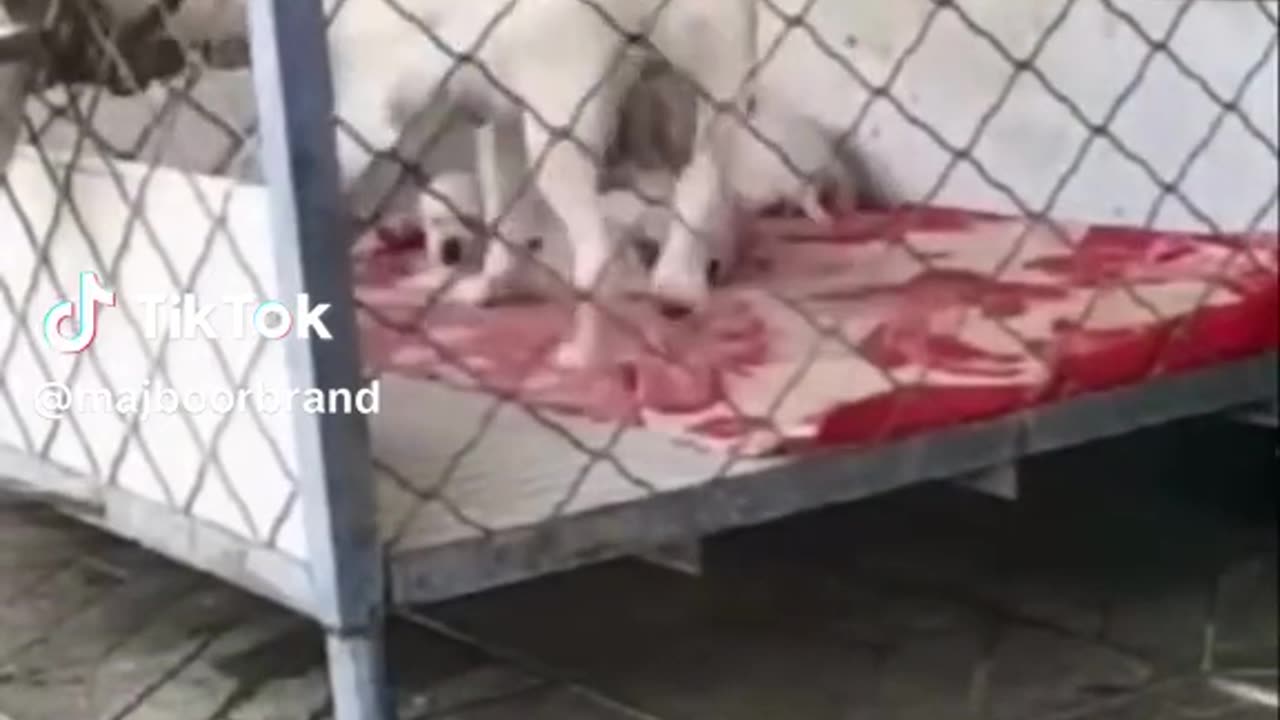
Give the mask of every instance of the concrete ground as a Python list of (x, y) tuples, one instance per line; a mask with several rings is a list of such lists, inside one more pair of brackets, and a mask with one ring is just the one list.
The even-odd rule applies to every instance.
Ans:
[[(713, 539), (704, 578), (691, 578), (634, 562), (620, 562), (415, 611), (390, 629), (390, 650), (404, 718), (444, 720), (605, 720), (635, 718), (710, 720), (1042, 720), (1249, 720), (1275, 717), (1277, 643), (1275, 434), (1210, 421), (1171, 427), (1028, 462), (1023, 500), (1008, 503), (937, 485)], [(11, 505), (0, 508), (0, 718), (7, 720), (299, 720), (328, 717), (319, 634), (307, 622), (228, 587), (45, 511)]]

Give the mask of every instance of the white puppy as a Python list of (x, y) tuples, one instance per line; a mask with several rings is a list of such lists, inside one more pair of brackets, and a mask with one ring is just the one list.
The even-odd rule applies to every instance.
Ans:
[[(426, 269), (414, 281), (435, 292), (453, 284), (482, 258), (489, 239), (476, 221), (482, 214), (479, 198), (479, 180), (473, 173), (452, 172), (437, 176), (428, 191), (419, 196), (418, 223), (425, 235)], [(659, 204), (647, 203), (635, 191), (615, 190), (604, 193), (600, 200), (609, 232), (621, 240), (635, 243), (646, 241), (655, 248), (667, 232), (669, 212), (660, 202), (668, 201), (674, 178), (673, 174), (653, 172), (650, 176), (657, 186), (649, 197), (657, 199)], [(565, 298), (567, 289), (560, 277), (571, 272), (572, 258), (564, 227), (554, 215), (542, 213), (538, 233), (527, 248), (532, 260), (521, 291), (533, 297)], [(616, 270), (624, 279), (623, 285), (628, 292), (645, 292), (642, 267), (650, 262), (626, 262)]]
[(814, 222), (828, 224), (832, 220), (821, 200), (824, 189), (833, 189), (839, 209), (850, 209), (855, 201), (857, 189), (852, 172), (836, 144), (837, 139), (811, 119), (760, 99), (750, 113), (750, 130), (743, 128), (737, 132), (736, 154), (739, 161), (738, 172), (730, 179), (736, 196), (746, 212), (758, 212), (780, 202), (802, 210)]
[[(564, 225), (573, 253), (572, 285), (584, 296), (609, 296), (608, 271), (622, 244), (607, 228), (598, 193), (602, 159), (617, 121), (618, 110), (648, 55), (643, 38), (706, 93), (699, 103), (694, 155), (676, 185), (674, 204), (687, 223), (673, 223), (652, 277), (652, 291), (665, 302), (696, 310), (706, 302), (708, 252), (703, 236), (724, 221), (727, 197), (721, 171), (732, 173), (732, 120), (719, 115), (713, 103), (720, 102), (745, 112), (746, 84), (755, 54), (755, 0), (604, 0), (470, 1), (436, 0), (348, 0), (338, 11), (329, 29), (338, 115), (361, 134), (361, 141), (339, 131), (339, 160), (346, 182), (353, 183), (369, 161), (366, 144), (379, 151), (394, 147), (402, 131), (411, 124), (443, 128), (458, 109), (467, 109), (487, 121), (477, 136), (477, 157), (486, 221), (504, 242), (489, 242), (482, 271), (459, 286), (462, 298), (480, 303), (499, 299), (516, 289), (523, 259), (520, 249), (529, 232), (518, 211), (526, 188), (518, 181), (533, 168), (535, 187)], [(575, 365), (596, 355), (602, 329), (592, 301), (581, 304), (574, 338), (558, 357)]]
[[(824, 190), (832, 190), (837, 211), (851, 209), (856, 202), (857, 186), (851, 169), (836, 144), (837, 138), (808, 117), (768, 103), (755, 102), (746, 124), (735, 128), (735, 152), (738, 162), (736, 173), (727, 179), (734, 194), (735, 207), (751, 216), (781, 203), (799, 210), (816, 223), (829, 224), (832, 217), (821, 201)], [(624, 166), (614, 170), (619, 186), (603, 196), (610, 216), (625, 236), (644, 245), (660, 245), (676, 220), (670, 206), (676, 178), (671, 169)], [(724, 232), (710, 238), (712, 262), (720, 263), (727, 274), (738, 254), (739, 237), (730, 224)]]

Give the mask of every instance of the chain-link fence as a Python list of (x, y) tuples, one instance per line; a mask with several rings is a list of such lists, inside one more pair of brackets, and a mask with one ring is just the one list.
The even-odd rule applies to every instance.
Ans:
[[(0, 131), (21, 130), (3, 185), (0, 453), (48, 461), (57, 476), (104, 483), (123, 509), (109, 525), (310, 607), (311, 593), (337, 595), (333, 623), (368, 629), (344, 606), (374, 571), (343, 575), (344, 533), (377, 520), (397, 602), (444, 597), (926, 479), (998, 465), (1022, 454), (1173, 417), (1255, 401), (1274, 391), (1277, 267), (1276, 6), (1273, 2), (1062, 0), (1021, 8), (985, 1), (914, 0), (889, 6), (828, 0), (474, 0), (337, 0), (325, 4), (328, 77), (314, 3), (258, 2), (254, 78), (249, 77), (245, 6), (232, 1), (10, 3), (6, 10), (27, 32), (3, 41), (0, 91), (25, 97), (20, 114), (0, 105)], [(293, 351), (251, 309), (291, 290), (355, 311), (355, 330)], [(59, 300), (86, 297), (86, 271), (116, 293), (85, 353), (58, 352), (43, 328), (84, 339), (83, 320), (59, 326)], [(262, 406), (303, 379), (348, 392), (349, 407), (311, 425)], [(224, 539), (173, 540), (177, 525), (157, 523), (148, 511), (176, 514), (228, 532), (249, 558), (227, 569)], [(368, 415), (375, 519), (339, 488), (363, 483), (361, 427), (332, 417)], [(256, 183), (254, 81), (260, 102), (267, 193)], [(280, 568), (297, 561), (327, 564), (319, 587)], [(333, 206), (336, 190), (357, 227), (350, 244)], [(340, 380), (358, 348), (365, 384)], [(133, 388), (176, 407), (141, 411)], [(197, 303), (219, 305), (201, 333)], [(298, 330), (310, 328), (302, 305), (288, 307)], [(359, 647), (342, 662), (368, 662), (373, 650)], [(346, 691), (367, 693), (359, 668)]]
[[(255, 115), (242, 7), (232, 2), (15, 2), (7, 3), (6, 95), (0, 113), (18, 136), (7, 157), (0, 212), (4, 248), (0, 271), (0, 368), (0, 444), (9, 465), (25, 457), (44, 461), (41, 477), (60, 476), (59, 489), (76, 488), (77, 506), (124, 532), (224, 573), (246, 575), (277, 595), (298, 596), (303, 576), (293, 565), (307, 555), (298, 496), (298, 458), (290, 416), (277, 396), (290, 384), (284, 349), (271, 341), (283, 316), (273, 308), (276, 325), (248, 314), (266, 300), (283, 300), (275, 269), (279, 262), (264, 234), (266, 202), (261, 189), (242, 182), (255, 176)], [(256, 567), (255, 548), (278, 551), (281, 565)], [(249, 542), (248, 555), (228, 553), (225, 538)], [(216, 529), (204, 536), (189, 529), (184, 517)]]
[[(407, 161), (400, 193), (379, 193), (368, 218), (382, 227), (357, 248), (359, 307), (367, 362), (396, 400), (375, 419), (374, 452), (388, 542), (406, 555), (471, 538), (485, 539), (754, 472), (766, 458), (829, 445), (875, 446), (924, 431), (997, 418), (1097, 391), (1136, 385), (1178, 371), (1249, 357), (1271, 343), (1275, 265), (1275, 6), (1262, 4), (1058, 2), (1015, 12), (987, 3), (916, 2), (893, 9), (766, 1), (712, 9), (672, 3), (562, 3), (553, 10), (513, 3), (431, 16), (413, 3), (341, 6), (333, 19), (340, 159), (356, 165), (381, 149), (383, 159)], [(416, 170), (444, 122), (444, 107), (478, 120), (475, 175), (424, 175)], [(409, 596), (447, 594), (452, 575), (423, 560), (423, 572), (404, 575)], [(757, 40), (748, 63), (735, 53), (736, 12), (750, 13)], [(1213, 329), (1247, 314), (1259, 324), (1230, 340)], [(416, 133), (396, 147), (381, 102)], [(1210, 39), (1226, 32), (1247, 33), (1228, 60)], [(366, 54), (360, 36), (374, 26), (389, 54)], [(658, 542), (676, 536), (687, 519), (642, 532)], [(425, 237), (403, 232), (406, 212), (426, 228)], [(516, 561), (489, 559), (514, 576), (526, 574)], [(1037, 444), (1025, 431), (1009, 441), (1024, 450)], [(602, 253), (616, 257), (614, 275), (600, 271)]]

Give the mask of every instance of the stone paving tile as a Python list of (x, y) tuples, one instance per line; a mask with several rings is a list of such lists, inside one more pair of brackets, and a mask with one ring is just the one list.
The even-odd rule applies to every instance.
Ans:
[(706, 550), (707, 573), (699, 581), (619, 564), (431, 609), (433, 615), (502, 646), (513, 646), (657, 715), (675, 718), (776, 718), (783, 707), (803, 718), (940, 718), (989, 717), (1031, 720), (1136, 691), (1166, 672), (1197, 668), (1205, 650), (1205, 619), (1215, 614), (1211, 600), (1218, 596), (1218, 653), (1247, 646), (1256, 657), (1275, 648), (1275, 549), (1273, 520), (1237, 523), (1238, 513), (1195, 488), (1169, 487), (1180, 458), (1169, 452), (1169, 438), (1148, 435), (1048, 458), (1028, 468), (1024, 499), (1014, 504), (947, 487), (923, 488), (712, 541)]
[[(122, 720), (297, 720), (327, 717), (328, 694), (320, 632), (311, 622), (213, 581), (171, 566), (171, 572), (148, 573), (111, 589), (107, 595), (13, 654), (0, 677), (0, 718), (31, 720), (113, 717)], [(397, 622), (389, 629), (389, 653), (397, 684), (406, 689), (399, 696), (403, 718), (434, 716), (454, 708), (492, 701), (546, 684), (531, 675), (494, 663), (477, 652), (416, 627)]]
[[(0, 606), (0, 718), (19, 720), (75, 720), (104, 717), (126, 720), (295, 720), (326, 717), (328, 695), (320, 633), (315, 625), (268, 603), (180, 567), (142, 549), (57, 517), (50, 521), (44, 513), (22, 515), (5, 506), (7, 523), (0, 524), (0, 547), (23, 548), (7, 556), (8, 566), (0, 569), (0, 584), (20, 574), (24, 582), (0, 586), (15, 588), (10, 606)], [(492, 662), (481, 654), (417, 627), (396, 622), (388, 632), (395, 679), (405, 690), (399, 698), (406, 718), (504, 697), (545, 683), (525, 673)], [(47, 577), (28, 572), (30, 567), (41, 567)]]
[(79, 549), (85, 537), (94, 533), (91, 529), (57, 514), (41, 506), (27, 503), (9, 502), (0, 499), (0, 581), (0, 598), (5, 590), (21, 583), (14, 582), (28, 569), (38, 570), (60, 565)]
[[(301, 619), (236, 593), (242, 605), (234, 626), (206, 625), (207, 632), (193, 633), (174, 644), (183, 649), (192, 648), (200, 653), (192, 657), (184, 656), (165, 682), (152, 685), (150, 694), (126, 716), (127, 720), (172, 720), (180, 717), (198, 720), (223, 716), (253, 702), (256, 691), (289, 673), (285, 670), (297, 661), (282, 650), (275, 669), (268, 675), (245, 683), (240, 676), (221, 670), (216, 663), (219, 658), (235, 656), (261, 646), (264, 638), (271, 638), (298, 627)], [(322, 685), (319, 700), (312, 694), (303, 694), (295, 699), (295, 707), (301, 710), (296, 716), (303, 717), (325, 698)], [(139, 640), (139, 654), (145, 653), (159, 638)], [(172, 649), (157, 645), (156, 649), (164, 659), (172, 655)], [(298, 674), (310, 670), (315, 658), (308, 658)], [(229, 604), (235, 601), (219, 597), (218, 604)]]
[(75, 522), (44, 507), (30, 503), (7, 501), (0, 495), (0, 605), (12, 604), (21, 600), (29, 592), (51, 582), (85, 554), (85, 547), (93, 547), (93, 539), (102, 539), (101, 533), (82, 523)]
[(106, 601), (115, 593), (126, 592), (135, 580), (167, 574), (185, 574), (155, 556), (128, 545), (100, 537), (95, 544), (83, 547), (80, 553), (63, 567), (36, 583), (25, 586), (0, 607), (0, 669), (6, 665), (13, 654), (43, 639), (52, 631), (72, 621)]
[(541, 687), (548, 687), (548, 683), (528, 673), (507, 666), (492, 665), (461, 673), (443, 682), (434, 683), (427, 692), (426, 685), (407, 689), (400, 698), (401, 716), (404, 720), (431, 720), (458, 715), (474, 709), (504, 703), (520, 705), (531, 690)]
[[(398, 691), (396, 699), (401, 717), (406, 720), (439, 714), (456, 707), (500, 699), (545, 683), (534, 676), (492, 660), (475, 650), (401, 620), (393, 620), (387, 632), (389, 672)], [(310, 624), (299, 622), (296, 626), (252, 649), (211, 660), (218, 669), (239, 679), (241, 687), (253, 690), (242, 694), (227, 720), (285, 720), (293, 718), (330, 719), (321, 635)], [(284, 656), (291, 658), (292, 669), (282, 673), (277, 658)]]
[[(793, 568), (774, 575), (758, 564), (751, 573), (713, 575), (698, 582), (656, 573), (639, 585), (631, 578), (650, 574), (619, 566), (516, 589), (485, 604), (484, 599), (437, 609), (437, 616), (505, 646), (514, 646), (652, 714), (673, 718), (920, 718), (961, 717), (960, 710), (972, 707), (974, 716), (1019, 719), (1142, 686), (1153, 672), (1140, 661), (1079, 638), (995, 619), (960, 604), (939, 599), (834, 584)], [(572, 621), (521, 622), (506, 611), (514, 607), (543, 618), (571, 617)]]
[(849, 706), (854, 697), (871, 695), (875, 653), (869, 648), (837, 640), (803, 616), (772, 608), (771, 591), (697, 581), (626, 563), (513, 588), (505, 601), (487, 595), (439, 609), (434, 615), (494, 643), (534, 657), (638, 709), (666, 718), (737, 718), (822, 717)]
[(1277, 591), (1277, 574), (1274, 556), (1246, 559), (1231, 566), (1219, 580), (1215, 610), (1214, 641), (1212, 662), (1215, 669), (1250, 668), (1274, 666), (1280, 650), (1277, 643), (1280, 633), (1278, 625), (1280, 601)]
[[(1260, 720), (1275, 713), (1211, 691), (1192, 677), (1206, 656), (1216, 668), (1256, 676), (1260, 667), (1274, 694), (1277, 592), (1274, 483), (1247, 485), (1264, 472), (1236, 457), (1217, 474), (1169, 449), (1190, 446), (1194, 431), (1136, 438), (1029, 463), (1024, 499), (1011, 504), (938, 484), (709, 541), (703, 578), (690, 578), (629, 561), (541, 580), (420, 611), (490, 646), (487, 652), (403, 621), (391, 626), (389, 651), (403, 720), (611, 720), (637, 717), (627, 706), (666, 720), (1181, 720)], [(314, 624), (72, 522), (0, 506), (0, 596), (15, 600), (0, 606), (0, 717), (9, 720), (86, 720), (118, 715), (120, 720), (320, 720), (329, 717), (320, 636)], [(1207, 457), (1235, 456), (1197, 445)], [(1192, 483), (1179, 472), (1214, 481)]]
[[(1252, 502), (1236, 498), (1234, 507), (1177, 477), (1170, 467), (1169, 438), (1138, 437), (1073, 452), (1053, 455), (1027, 463), (1023, 499), (1013, 504), (957, 490), (918, 489), (853, 510), (833, 513), (834, 521), (818, 520), (788, 532), (803, 538), (792, 551), (830, 558), (830, 571), (880, 583), (891, 583), (967, 599), (1022, 620), (1040, 622), (1146, 654), (1163, 663), (1186, 667), (1198, 665), (1203, 653), (1203, 628), (1217, 594), (1220, 616), (1255, 631), (1248, 636), (1275, 638), (1273, 612), (1268, 625), (1265, 608), (1273, 608), (1275, 571), (1257, 571), (1251, 580), (1231, 568), (1252, 563), (1275, 563), (1274, 517), (1242, 522)], [(1251, 479), (1238, 475), (1218, 491), (1229, 495)], [(1266, 477), (1266, 468), (1253, 468), (1254, 478)], [(1244, 613), (1241, 602), (1256, 608)]]
[(997, 720), (1023, 720), (1027, 718), (1047, 717), (1067, 709), (1089, 705), (1099, 699), (1136, 691), (1155, 678), (1155, 670), (1145, 662), (1123, 655), (1085, 639), (1016, 625), (1006, 626), (991, 654), (982, 715)]
[(572, 691), (563, 688), (538, 689), (503, 701), (429, 715), (430, 720), (632, 720), (632, 717), (610, 708)]
[(102, 715), (116, 702), (125, 702), (129, 697), (112, 698), (122, 689), (102, 682), (109, 673), (104, 672), (114, 660), (114, 650), (150, 627), (166, 625), (174, 619), (166, 615), (192, 591), (195, 579), (188, 576), (178, 585), (171, 576), (158, 575), (134, 580), (119, 587), (89, 609), (55, 628), (38, 642), (11, 656), (8, 664), (9, 680), (4, 691), (8, 710), (22, 717), (45, 718), (92, 717)]
[(1154, 689), (1131, 698), (1124, 698), (1102, 703), (1093, 710), (1084, 709), (1071, 715), (1071, 720), (1275, 720), (1276, 710), (1244, 702), (1213, 692), (1202, 679), (1161, 684)]

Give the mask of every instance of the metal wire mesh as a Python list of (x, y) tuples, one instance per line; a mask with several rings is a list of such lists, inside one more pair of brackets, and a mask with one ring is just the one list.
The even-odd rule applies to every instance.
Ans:
[[(759, 466), (759, 458), (833, 445), (869, 445), (1257, 352), (1258, 332), (1206, 349), (1207, 328), (1231, 313), (1254, 318), (1275, 277), (1275, 106), (1276, 6), (1261, 0), (1232, 6), (1187, 0), (1145, 10), (1117, 0), (1063, 0), (1012, 14), (990, 2), (915, 1), (889, 9), (807, 0), (729, 3), (490, 0), (456, 7), (419, 0), (337, 0), (329, 5), (339, 152), (360, 233), (353, 247), (363, 351), (369, 376), (382, 380), (382, 409), (371, 419), (381, 528), (393, 552), (498, 536), (620, 503), (726, 480)], [(136, 417), (34, 419), (27, 396), (43, 382), (186, 385), (185, 372), (229, 390), (280, 377), (272, 344), (174, 343), (147, 337), (127, 296), (138, 291), (271, 294), (264, 243), (243, 238), (262, 201), (248, 186), (209, 177), (256, 178), (241, 4), (201, 0), (145, 5), (10, 2), (9, 14), (39, 31), (43, 60), (21, 83), (23, 143), (6, 179), (6, 221), (26, 235), (0, 279), (5, 302), (0, 413), (8, 445), (112, 481), (148, 476), (141, 494), (228, 525), (249, 538), (296, 549), (295, 473), (278, 419), (250, 410), (209, 420), (182, 414), (154, 438)], [(25, 319), (72, 293), (79, 271), (93, 270), (124, 297), (110, 351), (52, 356)], [(587, 267), (596, 202), (603, 214), (607, 271)], [(1206, 48), (1202, 26), (1247, 33), (1230, 54)], [(1227, 167), (1239, 169), (1240, 186), (1223, 193)]]
[[(749, 473), (833, 448), (866, 448), (1275, 350), (1276, 242), (1275, 3), (1182, 0), (1144, 8), (1119, 0), (1059, 0), (1016, 11), (991, 1), (913, 0), (889, 6), (828, 0), (472, 0), (335, 0), (328, 2), (338, 158), (358, 233), (351, 246), (360, 336), (335, 339), (358, 347), (382, 397), (370, 420), (378, 528), (395, 568), (419, 559), (431, 577), (420, 589), (392, 580), (395, 600), (441, 597), (723, 527), (727, 518), (767, 518), (853, 494), (826, 483), (804, 502), (781, 490), (775, 507), (728, 507), (719, 515), (646, 513), (647, 528), (600, 511), (698, 490), (728, 506), (741, 497), (723, 490)], [(61, 3), (8, 0), (2, 20), (26, 30), (0, 36), (0, 158), (5, 164), (0, 220), (0, 462), (27, 457), (294, 556), (306, 557), (294, 432), (287, 415), (241, 401), (232, 412), (184, 407), (146, 417), (132, 393), (148, 389), (199, 395), (288, 388), (289, 360), (259, 332), (178, 338), (149, 329), (147, 297), (272, 299), (278, 285), (251, 151), (257, 130), (247, 80), (243, 6), (233, 0)], [(350, 591), (379, 572), (345, 576), (361, 560), (312, 571), (305, 591), (331, 626), (337, 695), (372, 705), (375, 590)], [(56, 352), (47, 319), (73, 297), (81, 306), (68, 331), (100, 330), (79, 353)], [(84, 316), (88, 274), (118, 293), (111, 308)], [(88, 395), (116, 399), (109, 407), (60, 404)], [(558, 531), (576, 522), (593, 540)], [(1230, 52), (1211, 43), (1236, 32)], [(1030, 445), (1022, 425), (1009, 444)]]
[[(370, 373), (429, 380), (429, 387), (392, 380), (405, 411), (375, 418), (374, 449), (388, 542), (400, 551), (535, 526), (623, 501), (733, 477), (762, 452), (801, 450), (821, 440), (869, 446), (946, 423), (925, 417), (966, 389), (988, 393), (944, 420), (963, 423), (1109, 385), (1089, 387), (1078, 365), (1083, 344), (1119, 348), (1138, 325), (1160, 330), (1129, 349), (1142, 356), (1129, 384), (1192, 365), (1185, 354), (1231, 291), (1275, 275), (1276, 185), (1269, 171), (1243, 181), (1232, 209), (1206, 199), (1206, 153), (1226, 152), (1255, 168), (1274, 166), (1278, 150), (1263, 97), (1274, 92), (1275, 5), (1250, 3), (1250, 56), (1210, 67), (1190, 28), (1211, 15), (1210, 2), (1171, 2), (1156, 12), (1117, 2), (1056, 2), (1018, 14), (980, 2), (916, 2), (894, 9), (844, 10), (820, 1), (723, 4), (721, 19), (752, 8), (757, 37), (740, 104), (715, 104), (732, 119), (736, 150), (716, 156), (735, 211), (769, 211), (730, 232), (763, 237), (714, 294), (705, 317), (671, 319), (656, 313), (646, 278), (622, 301), (580, 281), (552, 245), (590, 253), (565, 224), (564, 204), (543, 209), (543, 225), (522, 218), (529, 195), (503, 205), (484, 195), (484, 160), (480, 160), (480, 194), (440, 192), (443, 162), (429, 159), (459, 136), (425, 131), (392, 147), (369, 116), (374, 72), (398, 73), (396, 43), (417, 44), (415, 79), (388, 89), (388, 105), (413, 103), (439, 131), (438, 108), (451, 107), (529, 139), (554, 138), (540, 154), (530, 149), (520, 184), (547, 199), (564, 168), (546, 169), (547, 149), (574, 143), (598, 173), (602, 204), (627, 183), (643, 204), (664, 206), (668, 223), (707, 231), (706, 219), (683, 217), (669, 195), (659, 198), (636, 178), (678, 174), (707, 138), (691, 136), (696, 101), (723, 101), (701, 86), (698, 74), (724, 58), (700, 17), (676, 0), (633, 7), (584, 0), (533, 10), (498, 2), (430, 15), (426, 3), (350, 1), (333, 12), (339, 141), (401, 168), (426, 235), (397, 235), (402, 198), (384, 190), (361, 217), (369, 231), (356, 249), (363, 271), (358, 294)], [(561, 55), (539, 33), (591, 43), (609, 33), (616, 62), (636, 62), (624, 81), (601, 65), (598, 84), (557, 106)], [(769, 170), (801, 179), (797, 187), (827, 189), (845, 175), (890, 207), (820, 210), (803, 194), (763, 194), (756, 181)], [(490, 306), (470, 311), (486, 243), (508, 247), (533, 279), (519, 288), (538, 299), (481, 296)], [(1059, 293), (1039, 273), (1053, 261), (1082, 267), (1125, 244), (1146, 248)], [(584, 363), (562, 364), (564, 344), (580, 343), (586, 305), (607, 314), (608, 347)], [(1106, 78), (1067, 74), (1063, 58), (1090, 32), (1107, 36), (1086, 50), (1121, 57)], [(612, 141), (574, 135), (598, 97), (619, 125)], [(1128, 204), (1109, 217), (1080, 195), (1085, 182), (1122, 190)], [(356, 18), (376, 18), (388, 59), (363, 60)], [(821, 165), (791, 155), (814, 124), (834, 159)], [(768, 278), (793, 253), (793, 263), (845, 263), (848, 267), (809, 267), (789, 285)], [(652, 261), (662, 230), (620, 250), (633, 265)], [(1035, 327), (1019, 307), (1038, 295), (1052, 307), (1050, 327)], [(1151, 114), (1163, 103), (1197, 109), (1195, 127)], [(946, 245), (943, 235), (963, 229), (986, 250)], [(1107, 220), (1130, 229), (1119, 243), (1097, 242)], [(942, 207), (965, 205), (1009, 217), (949, 215)], [(778, 204), (835, 220), (780, 219)], [(686, 84), (654, 91), (650, 78), (674, 75)], [(713, 462), (683, 451), (689, 442), (713, 449)], [(683, 38), (659, 37), (669, 23), (693, 28)], [(695, 64), (680, 56), (682, 40), (703, 50)], [(1153, 100), (1150, 87), (1162, 83), (1179, 95)], [(823, 256), (809, 250), (825, 242), (842, 249)]]
[[(11, 22), (31, 39), (31, 52), (9, 59), (0, 72), (22, 75), (0, 113), (20, 128), (17, 147), (7, 164), (0, 210), (6, 247), (0, 267), (0, 369), (0, 443), (12, 453), (45, 459), (50, 465), (224, 528), (246, 539), (302, 556), (291, 431), (279, 397), (264, 405), (262, 387), (281, 391), (287, 379), (280, 350), (242, 326), (244, 308), (217, 304), (235, 295), (255, 304), (274, 297), (271, 246), (260, 237), (260, 191), (239, 182), (253, 177), (254, 110), (247, 70), (243, 7), (233, 2), (93, 3), (15, 2), (6, 3)], [(79, 293), (80, 310), (61, 334), (84, 331), (83, 312), (96, 313), (91, 346), (75, 354), (54, 351), (39, 321), (50, 307)], [(84, 307), (86, 272), (116, 295), (110, 307)], [(187, 304), (217, 312), (186, 314)]]

